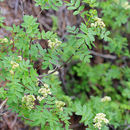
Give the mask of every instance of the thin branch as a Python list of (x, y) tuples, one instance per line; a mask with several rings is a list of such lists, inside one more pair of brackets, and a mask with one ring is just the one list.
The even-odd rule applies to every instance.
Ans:
[(43, 10), (42, 10), (37, 14), (37, 18), (39, 18)]
[(40, 78), (48, 76), (51, 74), (52, 74), (58, 70), (60, 70), (64, 65), (70, 61), (73, 56), (72, 54), (72, 56), (68, 58), (68, 60), (59, 67), (57, 65), (56, 67), (53, 71), (47, 74), (37, 76), (39, 77), (37, 78)]
[(30, 90), (30, 89), (23, 84), (19, 82), (17, 82), (27, 89)]
[(2, 116), (2, 117), (5, 122), (7, 125), (9, 130), (13, 130), (11, 127), (11, 125), (5, 114)]
[(43, 75), (39, 75), (38, 77), (40, 78), (48, 76), (52, 74), (58, 70), (60, 67), (61, 69), (61, 65), (59, 68), (57, 67), (51, 72), (47, 74)]
[(64, 78), (65, 76), (64, 77), (65, 73), (64, 75), (64, 70), (61, 69), (59, 70), (60, 74), (60, 79), (62, 83), (62, 88), (66, 95), (68, 95), (68, 92), (66, 87), (66, 83)]
[(25, 12), (24, 11), (24, 4), (22, 0), (20, 0), (21, 6), (18, 7), (20, 8), (22, 12), (22, 16), (24, 16)]
[(12, 122), (11, 126), (12, 130), (15, 125), (18, 117), (16, 116), (18, 115), (16, 115), (13, 122)]
[(30, 121), (34, 122), (34, 121), (23, 116), (22, 117), (26, 120)]
[(39, 18), (38, 19), (39, 23), (43, 25), (46, 29), (51, 30), (51, 28), (46, 22)]
[(16, 0), (15, 5), (15, 17), (17, 14), (18, 8), (19, 0)]
[(37, 78), (40, 83), (42, 83), (43, 87), (44, 85), (44, 84), (41, 79)]
[(117, 57), (112, 55), (106, 54), (101, 54), (91, 50), (88, 51), (93, 55), (98, 56), (103, 58), (110, 59), (114, 60), (118, 58)]
[(4, 107), (8, 99), (7, 97), (0, 105), (0, 110)]

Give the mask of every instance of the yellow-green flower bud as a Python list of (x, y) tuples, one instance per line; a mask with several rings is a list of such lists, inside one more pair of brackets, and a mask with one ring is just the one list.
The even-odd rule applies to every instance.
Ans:
[(20, 66), (19, 65), (19, 64), (13, 61), (11, 61), (12, 68), (14, 69)]
[(12, 71), (11, 69), (10, 72), (13, 76), (14, 72), (13, 69)]
[(111, 97), (107, 96), (106, 96), (102, 98), (101, 101), (102, 102), (106, 102), (111, 101)]
[(22, 99), (23, 105), (24, 103), (26, 107), (30, 110), (34, 108), (34, 101), (36, 100), (34, 96), (35, 95), (25, 95)]
[(55, 101), (56, 107), (61, 111), (63, 111), (63, 107), (65, 106), (65, 103), (61, 101)]

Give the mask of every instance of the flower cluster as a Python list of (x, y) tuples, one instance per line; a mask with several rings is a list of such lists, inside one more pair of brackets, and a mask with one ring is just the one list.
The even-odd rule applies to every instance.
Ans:
[(6, 38), (0, 38), (0, 43), (7, 43), (12, 44), (13, 42), (11, 39), (10, 41)]
[(10, 41), (6, 38), (2, 38), (4, 39), (0, 38), (0, 42), (7, 43)]
[(46, 84), (44, 84), (44, 87), (40, 88), (38, 92), (39, 93), (43, 96), (39, 96), (36, 98), (40, 101), (41, 101), (46, 97), (48, 96), (46, 95), (51, 95), (51, 92), (49, 86)]
[(20, 66), (19, 65), (19, 64), (13, 61), (10, 62), (12, 66), (12, 69), (10, 71), (11, 74), (14, 74), (13, 68), (14, 69)]
[(29, 110), (32, 110), (30, 109), (34, 108), (34, 101), (36, 100), (34, 96), (35, 95), (25, 95), (22, 99), (22, 101)]
[(65, 103), (61, 101), (55, 101), (56, 107), (61, 111), (63, 111), (63, 107), (65, 106)]
[(61, 40), (60, 42), (56, 37), (52, 42), (52, 40), (48, 40), (48, 46), (52, 48), (53, 47), (59, 46), (61, 44)]
[(100, 113), (96, 114), (95, 118), (93, 120), (94, 124), (95, 122), (94, 127), (99, 129), (100, 130), (102, 126), (102, 124), (108, 124), (109, 122), (109, 120), (104, 117), (107, 116), (103, 113)]
[(12, 69), (14, 69), (20, 66), (19, 65), (19, 64), (13, 61), (11, 61)]
[[(122, 1), (121, 5), (123, 8), (127, 10), (128, 9), (130, 9), (130, 6), (128, 1), (125, 1), (127, 2)], [(117, 4), (120, 4), (120, 1), (119, 0), (115, 0), (113, 1)]]
[(14, 73), (15, 72), (11, 69), (9, 72), (13, 75)]
[(127, 10), (128, 9), (130, 9), (130, 6), (128, 2), (123, 2), (122, 7)]
[(111, 97), (107, 96), (106, 96), (102, 98), (101, 101), (102, 102), (106, 102), (111, 101)]
[(97, 27), (104, 28), (105, 26), (105, 25), (101, 18), (95, 17), (94, 19), (95, 23), (91, 23), (91, 27)]

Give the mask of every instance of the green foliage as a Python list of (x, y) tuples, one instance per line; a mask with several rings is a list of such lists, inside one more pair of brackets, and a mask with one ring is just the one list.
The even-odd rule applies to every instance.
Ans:
[[(7, 99), (7, 103), (10, 109), (14, 111), (28, 124), (32, 126), (39, 126), (43, 130), (50, 130), (57, 129), (55, 130), (69, 129), (70, 124), (69, 119), (73, 112), (82, 117), (80, 122), (85, 124), (87, 130), (91, 129), (92, 130), (96, 129), (94, 119), (98, 113), (104, 113), (109, 123), (103, 124), (102, 126), (102, 130), (107, 130), (109, 125), (112, 125), (116, 128), (125, 123), (125, 119), (129, 119), (129, 104), (128, 104), (130, 88), (130, 69), (127, 64), (123, 67), (120, 67), (123, 63), (122, 59), (115, 61), (115, 63), (107, 61), (103, 63), (95, 65), (89, 63), (92, 56), (89, 50), (96, 46), (94, 44), (96, 40), (107, 43), (103, 48), (117, 55), (118, 58), (125, 56), (129, 57), (128, 43), (126, 37), (122, 36), (121, 33), (126, 31), (126, 27), (127, 23), (129, 6), (124, 6), (123, 1), (117, 3), (110, 0), (97, 3), (96, 0), (72, 0), (69, 2), (65, 1), (65, 4), (68, 10), (72, 10), (74, 15), (78, 15), (82, 20), (79, 26), (67, 27), (67, 36), (65, 37), (65, 41), (62, 41), (56, 32), (58, 26), (56, 17), (52, 15), (53, 26), (51, 31), (40, 31), (37, 19), (32, 16), (24, 15), (22, 24), (18, 26), (8, 27), (3, 24), (4, 18), (0, 16), (0, 27), (1, 27), (11, 32), (11, 37), (0, 38), (0, 81), (6, 81), (5, 86), (0, 88), (0, 98), (4, 100)], [(67, 88), (68, 95), (66, 95), (59, 79), (57, 70), (61, 69), (64, 65), (70, 63), (71, 59), (79, 61), (78, 63), (70, 68), (66, 77), (67, 83)], [(42, 10), (45, 9), (52, 9), (57, 11), (59, 7), (63, 6), (63, 0), (35, 0), (36, 6), (40, 6)], [(39, 58), (41, 61), (41, 69), (51, 70), (39, 76), (34, 66), (34, 64)], [(100, 97), (106, 95), (111, 96), (111, 101), (102, 102)], [(39, 43), (40, 40), (45, 40), (49, 42), (44, 49)], [(103, 20), (98, 17), (98, 13), (95, 8), (100, 8), (103, 16)], [(105, 27), (111, 27), (111, 34)], [(86, 5), (88, 8), (86, 11)]]
[[(78, 64), (72, 67), (67, 77), (68, 81), (68, 87), (70, 94), (71, 95), (75, 94), (79, 94), (79, 95), (85, 92), (88, 93), (91, 91), (95, 91), (92, 93), (95, 95), (99, 95), (101, 96), (103, 92), (108, 93), (106, 94), (110, 96), (114, 99), (117, 99), (122, 102), (125, 102), (126, 104), (126, 101), (129, 97), (129, 82), (127, 81), (129, 78), (122, 77), (127, 73), (117, 66), (108, 64), (100, 64), (93, 66), (88, 65), (90, 64), (82, 63), (78, 63)], [(114, 81), (116, 80), (121, 82), (117, 84), (119, 85), (114, 86)], [(69, 81), (70, 77), (74, 77), (74, 75), (78, 78)], [(71, 88), (74, 91), (70, 91)], [(121, 94), (121, 95), (119, 94), (120, 92)], [(122, 81), (123, 78), (123, 83)], [(72, 87), (75, 86), (74, 88)], [(122, 97), (123, 95), (123, 99)], [(78, 79), (80, 80), (77, 80)], [(101, 90), (103, 91), (100, 91)]]
[[(55, 56), (58, 57), (57, 52), (54, 56), (55, 51), (54, 49), (48, 49), (49, 53), (47, 55), (46, 49), (43, 50), (39, 44), (33, 44), (37, 39), (41, 39), (41, 37), (48, 39), (56, 37), (52, 32), (42, 32), (41, 34), (38, 28), (39, 24), (35, 22), (38, 19), (36, 19), (31, 16), (29, 16), (25, 15), (23, 19), (25, 21), (21, 24), (22, 28), (18, 26), (13, 25), (13, 27), (10, 31), (12, 32), (13, 39), (12, 40), (4, 39), (1, 40), (1, 44), (6, 43), (4, 46), (0, 46), (2, 51), (0, 53), (1, 55), (0, 60), (1, 60), (0, 64), (0, 68), (2, 68), (1, 79), (9, 81), (6, 85), (6, 90), (3, 88), (0, 89), (1, 97), (2, 99), (8, 98), (7, 104), (8, 103), (10, 109), (12, 109), (17, 112), (21, 116), (25, 118), (25, 120), (28, 119), (26, 122), (33, 126), (41, 126), (41, 129), (46, 129), (46, 127), (53, 128), (54, 126), (58, 128), (62, 128), (62, 124), (60, 122), (61, 119), (66, 125), (67, 129), (69, 125), (68, 118), (69, 120), (68, 114), (70, 113), (71, 114), (69, 109), (65, 108), (63, 112), (58, 110), (58, 108), (56, 108), (55, 101), (60, 99), (58, 95), (59, 92), (60, 94), (59, 84), (60, 84), (58, 80), (54, 79), (53, 80), (54, 76), (53, 77), (48, 76), (48, 78), (46, 79), (42, 79), (43, 81), (41, 88), (46, 83), (53, 87), (49, 88), (51, 89), (51, 96), (48, 95), (47, 97), (38, 103), (38, 97), (39, 93), (38, 92), (40, 88), (38, 85), (41, 81), (39, 81), (37, 72), (36, 71), (33, 67), (33, 62), (31, 61), (34, 61), (41, 57), (41, 55), (44, 55), (44, 60), (48, 62), (48, 66), (52, 69), (53, 69), (53, 65), (51, 64), (57, 64), (54, 61)], [(28, 105), (25, 106), (22, 102), (23, 98), (26, 95), (34, 95), (35, 99), (34, 98), (35, 102), (31, 105), (35, 105), (28, 109)], [(7, 45), (8, 49), (4, 49)], [(49, 125), (45, 126), (45, 124)], [(48, 80), (50, 78), (49, 77), (52, 79)], [(56, 88), (57, 92), (55, 90)], [(8, 51), (8, 56), (7, 54)]]
[(58, 10), (58, 7), (62, 6), (62, 2), (63, 4), (62, 0), (35, 0), (36, 4), (36, 6), (41, 6), (42, 10), (44, 9), (48, 9), (47, 10), (51, 8), (51, 9), (56, 10)]
[(0, 27), (3, 27), (3, 24), (2, 24), (5, 18), (4, 17), (0, 17)]
[(55, 16), (53, 15), (51, 16), (53, 24), (52, 27), (52, 31), (56, 31), (58, 28), (58, 18)]
[[(74, 110), (76, 114), (82, 116), (81, 121), (79, 122), (85, 123), (83, 124), (88, 125), (88, 129), (89, 128), (92, 130), (96, 129), (93, 126), (93, 120), (96, 114), (101, 112), (106, 114), (106, 118), (109, 119), (109, 124), (113, 124), (116, 128), (117, 127), (123, 122), (120, 107), (118, 103), (113, 101), (107, 102), (101, 102), (101, 98), (97, 97), (91, 97), (89, 101), (82, 106), (80, 100), (79, 100), (75, 102), (73, 108), (74, 106)], [(104, 130), (104, 127), (101, 129)], [(108, 127), (107, 128), (108, 130)]]
[(129, 10), (130, 10), (129, 3), (128, 4), (127, 0), (107, 0), (107, 2), (105, 1), (99, 2), (99, 8), (103, 9), (102, 10), (101, 12), (103, 16), (104, 17), (102, 17), (107, 27), (111, 27), (112, 29), (111, 33), (112, 41), (111, 39), (108, 45), (109, 46), (105, 46), (105, 49), (109, 50), (112, 54), (113, 52), (115, 53), (119, 56), (123, 55), (124, 56), (129, 56), (130, 54), (130, 53), (127, 47), (128, 46), (128, 42), (127, 40), (122, 34), (126, 32), (129, 33), (129, 26), (128, 28), (129, 23), (128, 19), (130, 15)]

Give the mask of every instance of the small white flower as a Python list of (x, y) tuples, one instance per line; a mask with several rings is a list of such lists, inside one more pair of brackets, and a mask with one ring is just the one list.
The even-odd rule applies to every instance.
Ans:
[(63, 107), (60, 107), (59, 110), (62, 111), (63, 111)]
[(11, 69), (10, 72), (13, 76), (14, 72), (13, 69), (12, 71)]
[(44, 84), (44, 86), (45, 88), (49, 88), (49, 85), (48, 84)]
[(54, 38), (52, 42), (52, 40), (48, 40), (48, 46), (52, 48), (53, 47), (59, 46), (61, 44), (61, 40), (60, 42), (56, 37), (55, 40)]
[(21, 62), (22, 58), (21, 55), (20, 57), (19, 55), (18, 57)]
[(48, 46), (52, 48), (53, 47), (55, 46), (55, 43), (50, 40), (48, 40)]
[(43, 96), (39, 96), (36, 98), (40, 101), (47, 97), (47, 96), (53, 94), (51, 92), (48, 84), (44, 84), (44, 86), (38, 90), (38, 94), (39, 93)]
[(13, 65), (15, 63), (17, 63), (13, 61), (9, 62)]
[(103, 123), (108, 124), (109, 122), (109, 120), (105, 118), (107, 116), (103, 113), (100, 113), (96, 114), (95, 118), (93, 120), (94, 124), (95, 122), (94, 127), (99, 129), (100, 130), (102, 126), (102, 124), (105, 124)]
[(42, 101), (44, 98), (45, 97), (37, 96), (37, 99), (40, 101)]
[(11, 61), (11, 64), (13, 69), (19, 67), (19, 64), (13, 61)]
[(48, 94), (51, 95), (52, 94), (49, 90)]
[(19, 67), (19, 64), (17, 63), (12, 66), (13, 69)]
[(102, 102), (106, 102), (111, 101), (111, 97), (107, 96), (106, 96), (102, 98), (101, 101)]
[(109, 122), (109, 120), (105, 118), (103, 119), (105, 120), (103, 120), (105, 124), (108, 124)]
[(91, 27), (100, 27), (101, 29), (105, 27), (105, 25), (101, 18), (95, 17), (94, 19), (95, 23), (91, 23)]
[(94, 126), (94, 127), (99, 129), (100, 130), (102, 125), (100, 124), (102, 123), (97, 122), (99, 123), (95, 123)]
[(95, 24), (93, 23), (91, 23), (91, 27), (95, 27)]

